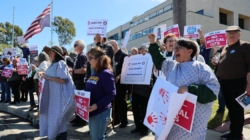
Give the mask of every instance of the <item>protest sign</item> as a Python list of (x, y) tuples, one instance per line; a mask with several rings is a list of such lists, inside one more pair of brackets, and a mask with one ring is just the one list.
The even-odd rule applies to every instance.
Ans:
[(12, 77), (12, 76), (14, 69), (15, 68), (5, 67), (3, 71), (2, 72), (1, 76), (9, 78)]
[(164, 37), (168, 34), (170, 33), (175, 34), (175, 35), (178, 39), (180, 37), (180, 33), (178, 24), (177, 24), (167, 27), (166, 31), (164, 33)]
[(249, 111), (250, 109), (250, 97), (247, 93), (246, 91), (245, 93), (244, 93), (238, 97), (237, 96), (236, 100), (246, 111)]
[[(39, 77), (38, 87), (39, 89), (39, 106), (41, 106), (41, 102), (43, 89), (44, 87), (45, 79), (41, 77)], [(40, 108), (39, 109), (40, 111)]]
[(215, 31), (207, 33), (205, 35), (206, 49), (209, 49), (214, 47), (215, 46), (223, 46), (227, 45), (226, 36), (226, 31), (224, 30), (217, 30), (219, 31)]
[(28, 64), (26, 63), (17, 63), (17, 70), (19, 75), (27, 75), (28, 73)]
[(128, 42), (130, 37), (130, 31), (127, 31), (125, 36), (124, 39), (123, 44), (121, 48), (126, 48)]
[(191, 35), (192, 39), (198, 39), (199, 37), (198, 29), (201, 29), (201, 25), (187, 25), (189, 26), (184, 26), (184, 37), (186, 38), (190, 38)]
[(87, 35), (90, 36), (96, 36), (94, 35), (99, 34), (103, 37), (106, 37), (107, 26), (108, 20), (89, 20), (88, 22), (88, 26)]
[(4, 54), (2, 54), (7, 56), (9, 51), (11, 54), (11, 56), (16, 56), (16, 49), (14, 48), (5, 48), (4, 50)]
[(168, 25), (165, 24), (161, 24), (163, 25), (156, 26), (153, 31), (154, 35), (155, 33), (156, 39), (157, 40), (158, 40), (162, 43), (163, 43), (164, 35), (164, 31), (166, 30), (166, 26)]
[(182, 106), (178, 114), (175, 119), (175, 123), (178, 127), (179, 126), (185, 130), (188, 130), (186, 131), (191, 132), (193, 123), (193, 121), (195, 113), (197, 98), (197, 96), (188, 93), (187, 97)]
[(133, 55), (126, 59), (124, 59), (121, 76), (121, 83), (124, 84), (133, 84), (148, 85), (150, 84), (151, 76), (153, 68), (153, 64), (152, 59), (150, 54), (146, 54), (144, 55)]
[(75, 94), (76, 110), (76, 114), (84, 120), (88, 122), (89, 120), (89, 112), (88, 110), (90, 102), (90, 92), (89, 92), (82, 90), (75, 90)]
[(169, 82), (161, 78), (157, 78), (156, 82), (152, 90), (148, 103), (146, 116), (144, 120), (144, 125), (145, 125), (150, 129), (158, 136), (158, 140), (165, 139), (168, 135), (174, 123), (175, 118), (182, 106), (184, 101), (187, 97), (187, 93), (179, 94), (177, 93), (178, 87), (175, 86)]
[(38, 56), (38, 46), (36, 45), (31, 45), (29, 46), (30, 56), (30, 63), (33, 63), (35, 57)]
[(27, 43), (29, 42), (27, 40), (26, 42), (23, 36), (18, 36), (17, 39), (18, 44), (22, 44)]

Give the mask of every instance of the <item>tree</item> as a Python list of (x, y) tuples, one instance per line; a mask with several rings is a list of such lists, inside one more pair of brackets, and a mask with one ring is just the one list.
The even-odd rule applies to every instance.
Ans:
[[(7, 22), (3, 23), (0, 23), (0, 33), (1, 31), (1, 30), (6, 32), (2, 33), (3, 38), (2, 43), (9, 45), (13, 44), (12, 43), (12, 35), (13, 25), (11, 23)], [(15, 40), (16, 35), (17, 36), (21, 36), (23, 35), (23, 31), (22, 30), (19, 26), (15, 25), (14, 28), (14, 46), (17, 46), (17, 44)]]
[(183, 35), (184, 33), (184, 27), (186, 24), (186, 6), (187, 8), (186, 0), (173, 0), (173, 18), (174, 24), (179, 24), (180, 34)]
[(54, 31), (56, 32), (58, 36), (59, 44), (61, 46), (66, 45), (71, 43), (73, 39), (76, 35), (76, 30), (74, 26), (74, 23), (69, 20), (70, 19), (65, 18), (65, 19), (59, 16), (55, 16), (57, 17), (54, 17), (54, 22), (52, 22), (53, 30)]
[(48, 46), (54, 46), (55, 44), (55, 42), (51, 41), (50, 40), (48, 44), (50, 45)]
[(10, 48), (12, 47), (6, 44), (0, 44), (0, 52), (4, 52), (4, 49), (9, 48)]

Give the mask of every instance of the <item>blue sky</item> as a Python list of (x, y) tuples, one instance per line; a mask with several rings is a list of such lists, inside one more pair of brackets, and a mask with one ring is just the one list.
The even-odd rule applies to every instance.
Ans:
[[(118, 26), (123, 24), (132, 19), (136, 15), (140, 15), (166, 0), (54, 0), (53, 11), (53, 16), (61, 16), (69, 19), (74, 23), (76, 30), (76, 36), (73, 40), (71, 45), (64, 46), (69, 49), (73, 44), (75, 40), (79, 39), (83, 39), (87, 45), (93, 42), (93, 37), (86, 35), (87, 29), (87, 21), (91, 19), (108, 19), (108, 25), (107, 32)], [(0, 18), (0, 22), (5, 22), (7, 21), (12, 23), (13, 11), (13, 6), (15, 6), (15, 24), (21, 27), (25, 35), (27, 29), (30, 25), (33, 20), (47, 7), (51, 0), (0, 0), (1, 5), (0, 12), (1, 14)], [(29, 41), (28, 45), (38, 45), (40, 51), (45, 45), (49, 45), (51, 38), (50, 28), (46, 27), (42, 32), (32, 37)], [(53, 42), (59, 45), (57, 36), (54, 32), (53, 37)]]

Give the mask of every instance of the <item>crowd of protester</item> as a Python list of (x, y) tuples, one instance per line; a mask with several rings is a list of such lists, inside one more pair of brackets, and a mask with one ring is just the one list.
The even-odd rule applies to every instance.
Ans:
[[(240, 40), (240, 28), (236, 26), (229, 26), (226, 30), (227, 46), (215, 46), (210, 49), (206, 49), (204, 36), (201, 29), (199, 32), (200, 39), (194, 40), (191, 38), (177, 38), (174, 34), (170, 33), (165, 36), (163, 42), (156, 40), (154, 34), (148, 34), (149, 44), (138, 47), (133, 47), (129, 52), (125, 49), (121, 49), (115, 40), (107, 40), (98, 34), (94, 37), (95, 47), (91, 48), (89, 52), (84, 53), (85, 43), (83, 40), (75, 40), (74, 47), (75, 52), (69, 53), (65, 47), (54, 46), (50, 48), (45, 46), (40, 54), (29, 65), (29, 75), (19, 75), (17, 72), (17, 65), (20, 61), (20, 58), (13, 58), (2, 56), (0, 60), (0, 73), (7, 67), (15, 68), (11, 78), (0, 76), (0, 80), (2, 93), (0, 102), (9, 103), (14, 106), (22, 102), (27, 102), (29, 94), (30, 106), (29, 111), (39, 111), (40, 136), (47, 136), (51, 139), (64, 140), (67, 138), (67, 124), (69, 120), (73, 127), (82, 127), (88, 124), (92, 140), (99, 140), (107, 137), (107, 133), (106, 128), (108, 124), (112, 124), (113, 128), (118, 125), (121, 129), (127, 127), (128, 123), (127, 110), (128, 112), (127, 103), (128, 96), (132, 98), (132, 109), (135, 127), (130, 133), (139, 133), (140, 136), (145, 136), (149, 134), (149, 130), (143, 123), (146, 113), (148, 101), (153, 87), (157, 77), (162, 73), (166, 80), (179, 87), (178, 93), (188, 92), (197, 96), (197, 101), (193, 125), (191, 134), (177, 126), (173, 126), (167, 138), (167, 139), (172, 140), (176, 139), (181, 140), (187, 139), (198, 140), (205, 139), (206, 134), (207, 124), (211, 114), (213, 102), (219, 97), (219, 108), (216, 113), (222, 113), (227, 106), (231, 123), (230, 128), (230, 133), (221, 136), (222, 139), (231, 140), (239, 140), (243, 138), (242, 131), (244, 123), (244, 110), (234, 99), (246, 91), (250, 94), (250, 83), (248, 79), (250, 75), (250, 43)], [(152, 73), (150, 85), (127, 85), (120, 82), (123, 64), (124, 60), (135, 55), (144, 55), (148, 53), (151, 54), (154, 65), (152, 69)], [(75, 111), (74, 90), (83, 90), (91, 92), (89, 111), (89, 122), (84, 121), (75, 113), (75, 118), (72, 117)], [(45, 79), (44, 86), (42, 92), (42, 98), (39, 103), (34, 101), (34, 93), (39, 97), (39, 78)], [(29, 52), (27, 46), (23, 45), (18, 47), (23, 50), (23, 57), (28, 61)], [(217, 63), (213, 57), (216, 53), (220, 53), (220, 57)], [(12, 93), (14, 99), (10, 98)]]

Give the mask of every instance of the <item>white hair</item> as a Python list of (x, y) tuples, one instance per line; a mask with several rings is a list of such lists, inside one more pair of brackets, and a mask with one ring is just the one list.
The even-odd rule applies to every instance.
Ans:
[(78, 45), (79, 46), (81, 46), (84, 50), (85, 46), (85, 42), (82, 40), (76, 40), (76, 41)]
[(196, 52), (195, 56), (199, 54), (200, 52), (200, 47), (198, 43), (196, 42), (198, 41), (193, 41), (196, 46), (197, 50), (197, 54)]
[(116, 40), (111, 40), (108, 42), (112, 45), (113, 42), (118, 48), (119, 50), (119, 48), (118, 44)]

